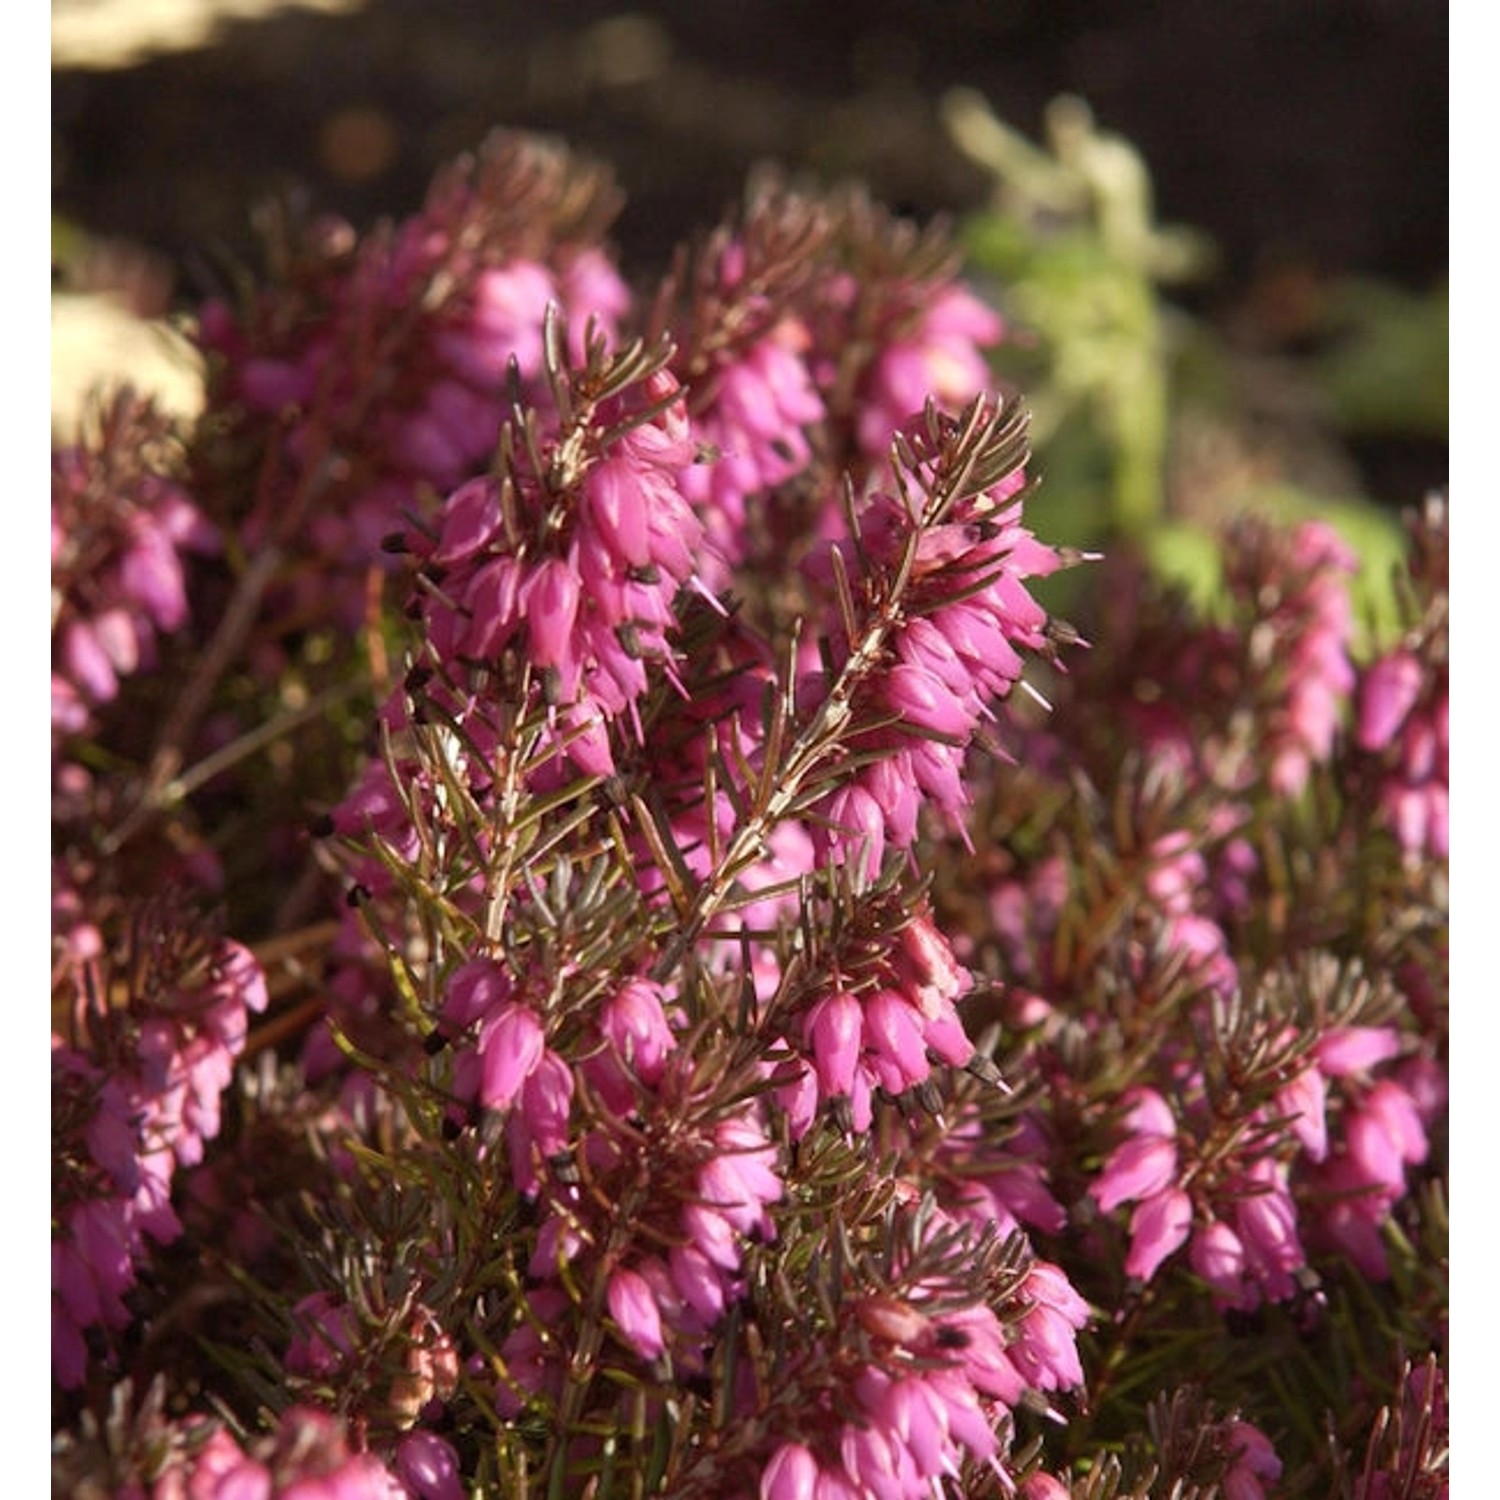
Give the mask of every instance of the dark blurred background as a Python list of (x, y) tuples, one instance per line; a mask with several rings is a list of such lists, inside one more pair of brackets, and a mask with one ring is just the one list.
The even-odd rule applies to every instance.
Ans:
[[(1130, 0), (1002, 0), (928, 5), (869, 0), (856, 7), (714, 0), (631, 7), (594, 0), (520, 4), (502, 0), (370, 0), (320, 11), (267, 1), (260, 16), (241, 0), (225, 5), (207, 43), (143, 56), (84, 64), (77, 43), (54, 47), (53, 98), (54, 207), (91, 231), (133, 239), (180, 262), (204, 245), (246, 246), (248, 208), (265, 193), (296, 183), (357, 221), (414, 208), (434, 167), (499, 125), (543, 128), (615, 163), (630, 200), (616, 236), (628, 260), (658, 262), (680, 235), (720, 213), (753, 161), (769, 157), (831, 177), (860, 174), (885, 201), (920, 215), (977, 204), (986, 181), (950, 144), (937, 118), (937, 100), (954, 83), (980, 89), (1000, 117), (1034, 136), (1047, 101), (1065, 90), (1085, 97), (1101, 125), (1134, 141), (1154, 173), (1161, 216), (1208, 230), (1223, 250), (1225, 291), (1289, 261), (1334, 274), (1353, 268), (1421, 283), (1447, 265), (1448, 7), (1430, 0)], [(54, 0), (54, 15), (104, 35), (114, 9), (129, 23), (131, 4)], [(204, 0), (184, 13), (212, 16)]]
[[(980, 90), (1001, 120), (1038, 139), (1047, 103), (1066, 91), (1086, 99), (1100, 128), (1121, 134), (1141, 152), (1154, 180), (1158, 218), (1206, 231), (1221, 252), (1213, 280), (1188, 292), (1194, 307), (1262, 348), (1295, 347), (1315, 315), (1317, 288), (1351, 275), (1382, 278), (1417, 292), (1445, 274), (1448, 255), (1448, 10), (1436, 0), (1121, 0), (992, 0), (988, 3), (814, 5), (778, 0), (686, 0), (657, 6), (496, 0), (175, 0), (53, 0), (53, 221), (108, 253), (73, 258), (53, 281), (115, 280), (147, 314), (203, 294), (204, 267), (257, 256), (251, 210), (270, 194), (294, 190), (360, 224), (414, 210), (434, 169), (500, 125), (545, 130), (613, 164), (627, 199), (614, 236), (627, 275), (653, 277), (681, 237), (714, 221), (738, 195), (748, 167), (767, 158), (830, 181), (857, 175), (887, 204), (922, 218), (979, 207), (989, 180), (952, 144), (939, 118), (940, 99), (955, 84)], [(1394, 487), (1446, 480), (1433, 458)]]

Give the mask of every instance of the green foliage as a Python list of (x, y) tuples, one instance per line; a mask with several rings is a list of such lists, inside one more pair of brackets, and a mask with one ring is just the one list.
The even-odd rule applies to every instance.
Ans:
[[(1404, 551), (1399, 525), (1389, 509), (1362, 492), (1343, 448), (1357, 436), (1445, 438), (1447, 427), (1447, 286), (1418, 295), (1364, 278), (1337, 283), (1323, 294), (1312, 330), (1317, 348), (1296, 360), (1253, 360), (1216, 327), (1169, 301), (1172, 287), (1209, 281), (1216, 265), (1214, 247), (1193, 229), (1156, 224), (1149, 167), (1128, 140), (1098, 128), (1083, 100), (1061, 97), (1047, 110), (1044, 148), (997, 118), (979, 96), (959, 89), (945, 100), (946, 121), (956, 142), (993, 175), (992, 202), (963, 227), (973, 270), (987, 279), (1009, 322), (1007, 343), (995, 355), (997, 373), (1028, 391), (1050, 534), (1083, 548), (1138, 547), (1161, 578), (1182, 585), (1200, 606), (1211, 607), (1222, 584), (1217, 534), (1223, 521), (1248, 511), (1289, 523), (1318, 518), (1334, 525), (1361, 561), (1355, 607), (1366, 648), (1389, 640), (1397, 619), (1391, 579)], [(1294, 411), (1299, 442), (1268, 462), (1238, 431), (1252, 425), (1246, 391), (1269, 381), (1278, 387), (1271, 401)], [(1204, 431), (1232, 456), (1208, 477), (1183, 462), (1181, 456)], [(1065, 612), (1081, 580), (1072, 576), (1046, 597)], [(1301, 458), (1308, 447), (1332, 459), (1315, 465)]]
[(1425, 293), (1414, 293), (1370, 279), (1352, 278), (1337, 285), (1329, 296), (1324, 318), (1333, 341), (1313, 362), (1314, 375), (1329, 398), (1337, 422), (1348, 432), (1446, 438), (1448, 423), (1448, 289), (1446, 278)]

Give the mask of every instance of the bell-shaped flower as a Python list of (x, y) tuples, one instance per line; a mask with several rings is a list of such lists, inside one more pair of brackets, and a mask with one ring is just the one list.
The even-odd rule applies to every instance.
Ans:
[(811, 1044), (820, 1088), (824, 1097), (848, 1094), (851, 1090), (863, 1036), (863, 1011), (858, 999), (842, 990), (819, 998), (808, 1011), (805, 1028)]
[(1110, 1153), (1099, 1176), (1089, 1188), (1101, 1211), (1108, 1213), (1124, 1202), (1142, 1200), (1161, 1192), (1175, 1182), (1178, 1160), (1175, 1137), (1152, 1134), (1141, 1134), (1128, 1137)]
[(660, 1315), (655, 1298), (649, 1285), (639, 1273), (625, 1266), (614, 1270), (608, 1282), (606, 1300), (610, 1315), (623, 1337), (643, 1359), (654, 1360), (664, 1352), (665, 1346)]
[(525, 1082), (540, 1062), (545, 1046), (545, 1031), (539, 1017), (529, 1006), (508, 1001), (482, 1023), (478, 1043), (481, 1060), (480, 1102), (486, 1109), (505, 1110), (512, 1105)]
[(759, 1500), (816, 1500), (819, 1466), (812, 1452), (801, 1442), (782, 1442), (773, 1453), (762, 1470), (759, 1486)]
[(1397, 650), (1380, 658), (1370, 665), (1361, 682), (1359, 692), (1359, 712), (1356, 740), (1361, 749), (1374, 752), (1384, 749), (1395, 737), (1421, 695), (1425, 675), (1420, 661), (1410, 650)]
[(1126, 1275), (1144, 1282), (1149, 1282), (1161, 1264), (1186, 1241), (1191, 1230), (1193, 1213), (1191, 1200), (1186, 1192), (1175, 1188), (1168, 1188), (1142, 1200), (1133, 1212), (1130, 1222), (1131, 1243), (1125, 1262)]

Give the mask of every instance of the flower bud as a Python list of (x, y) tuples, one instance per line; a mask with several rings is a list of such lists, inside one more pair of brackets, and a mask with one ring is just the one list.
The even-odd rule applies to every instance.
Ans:
[(615, 1271), (609, 1281), (606, 1297), (610, 1314), (624, 1339), (645, 1359), (651, 1360), (660, 1356), (665, 1348), (659, 1310), (650, 1286), (638, 1272), (622, 1267)]
[(1408, 716), (1420, 695), (1423, 683), (1423, 670), (1420, 662), (1411, 651), (1401, 650), (1381, 658), (1372, 664), (1365, 675), (1360, 691), (1357, 743), (1366, 751), (1377, 751), (1389, 744)]

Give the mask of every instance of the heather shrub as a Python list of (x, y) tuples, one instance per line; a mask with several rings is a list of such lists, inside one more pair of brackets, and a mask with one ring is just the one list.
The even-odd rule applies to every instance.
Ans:
[(605, 173), (556, 143), (505, 134), (443, 173), (410, 218), (370, 229), (282, 220), (266, 268), (196, 309), (205, 411), (174, 425), (128, 389), (102, 397), (93, 422), (53, 463), (53, 1451), (57, 1492), (105, 1495), (903, 1497), (1446, 1494), (1447, 504), (1415, 496), (1380, 630), (1361, 618), (1360, 554), (1327, 519), (1238, 514), (1215, 524), (1216, 587), (1190, 591), (1124, 528), (1114, 549), (1053, 527), (1026, 395), (996, 373), (1012, 324), (969, 280), (947, 230), (903, 221), (856, 188), (814, 189), (766, 173), (653, 284), (616, 264), (607, 235), (622, 196)]

